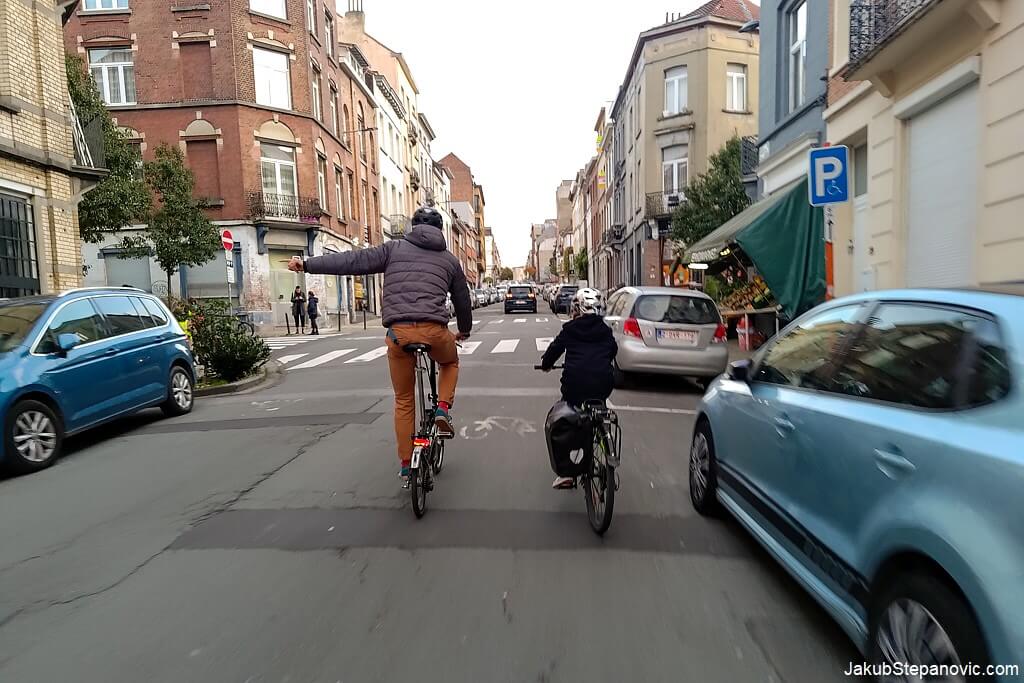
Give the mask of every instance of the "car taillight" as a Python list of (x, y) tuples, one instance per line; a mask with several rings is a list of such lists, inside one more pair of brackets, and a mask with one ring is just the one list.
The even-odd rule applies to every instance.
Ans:
[(642, 338), (642, 334), (637, 319), (633, 318), (627, 318), (623, 324), (623, 330), (624, 334), (638, 338)]
[(725, 325), (720, 323), (717, 327), (712, 340), (712, 343), (727, 343), (727, 331)]
[(531, 293), (529, 293), (528, 296), (529, 299), (533, 299), (535, 298), (535, 294)]
[(513, 297), (514, 296), (510, 293), (507, 293), (505, 298), (508, 299), (512, 299)]

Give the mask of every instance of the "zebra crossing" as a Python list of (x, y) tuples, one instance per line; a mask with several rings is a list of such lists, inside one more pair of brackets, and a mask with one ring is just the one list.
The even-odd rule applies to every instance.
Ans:
[(273, 351), (282, 350), (286, 349), (312, 341), (321, 340), (332, 335), (294, 335), (296, 336), (275, 337), (265, 338), (264, 340), (269, 348)]
[[(305, 370), (324, 367), (331, 364), (340, 365), (355, 365), (372, 363), (386, 357), (387, 347), (382, 345), (356, 355), (357, 348), (341, 348), (317, 354), (303, 353), (295, 353), (281, 356), (277, 358), (287, 371)], [(528, 339), (510, 338), (489, 341), (469, 340), (463, 343), (458, 350), (459, 356), (490, 355), (505, 357), (515, 354), (527, 356), (531, 359), (536, 359), (536, 354), (544, 352), (552, 341), (553, 337), (537, 337), (532, 340)], [(342, 338), (341, 343), (346, 344), (351, 340)]]
[[(548, 323), (550, 319), (549, 317), (534, 317), (532, 320), (528, 318), (516, 318), (508, 320), (509, 324), (521, 324), (530, 322), (535, 323)], [(505, 324), (507, 319), (499, 317), (489, 320), (486, 324), (490, 326)], [(472, 324), (475, 326), (480, 325), (483, 321), (475, 319)], [(453, 320), (449, 322), (449, 326), (453, 326), (457, 324), (457, 320)]]

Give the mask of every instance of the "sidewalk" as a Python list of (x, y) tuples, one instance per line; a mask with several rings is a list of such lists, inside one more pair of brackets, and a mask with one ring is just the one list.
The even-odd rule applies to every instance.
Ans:
[(739, 344), (737, 340), (728, 340), (729, 358), (730, 362), (738, 360), (749, 359), (755, 355), (756, 351), (744, 351), (740, 349)]
[[(339, 330), (337, 316), (332, 315), (320, 322), (320, 331), (322, 336), (350, 333), (362, 333), (364, 329), (361, 314), (358, 314), (355, 324), (348, 324), (347, 316), (342, 318), (342, 324)], [(278, 326), (273, 328), (261, 330), (259, 336), (268, 339), (289, 336), (289, 329), (285, 326)], [(383, 336), (383, 330), (380, 317), (367, 314), (366, 322), (366, 332), (380, 332)], [(304, 334), (309, 334), (310, 329), (307, 323)], [(290, 332), (293, 336), (297, 334), (293, 326)]]

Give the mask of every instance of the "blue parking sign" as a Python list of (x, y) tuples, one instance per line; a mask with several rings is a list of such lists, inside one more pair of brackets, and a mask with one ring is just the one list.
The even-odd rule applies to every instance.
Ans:
[(845, 146), (832, 146), (810, 149), (809, 154), (808, 181), (809, 202), (813, 206), (822, 206), (845, 202), (850, 200), (849, 148)]

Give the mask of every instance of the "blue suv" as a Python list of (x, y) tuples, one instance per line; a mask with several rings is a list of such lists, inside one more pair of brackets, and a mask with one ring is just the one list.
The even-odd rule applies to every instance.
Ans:
[(62, 294), (0, 300), (0, 465), (10, 471), (22, 473), (46, 468), (59, 458), (64, 437), (151, 406), (160, 406), (167, 415), (180, 415), (192, 411), (195, 375), (193, 356), (184, 331), (161, 301), (141, 291), (121, 288), (76, 290)]
[(690, 496), (696, 511), (706, 515), (722, 508), (738, 520), (838, 622), (864, 653), (880, 680), (905, 665), (977, 665), (980, 680), (1019, 680), (998, 665), (1024, 665), (1024, 451), (1024, 299), (1021, 290), (996, 291), (916, 290), (871, 293), (830, 302), (797, 319), (751, 360), (738, 361), (710, 385), (698, 412), (690, 453)]

